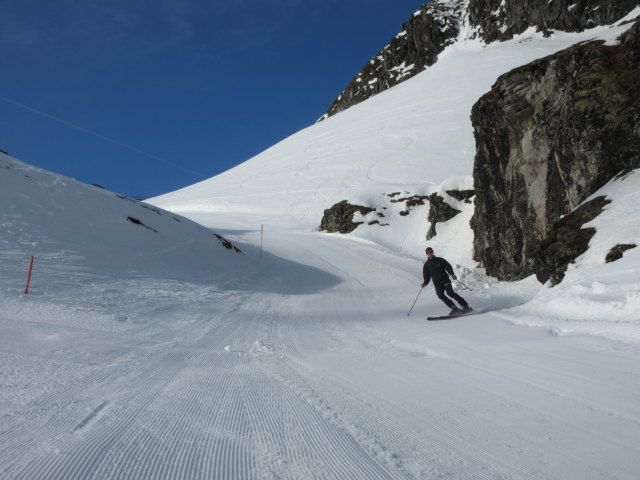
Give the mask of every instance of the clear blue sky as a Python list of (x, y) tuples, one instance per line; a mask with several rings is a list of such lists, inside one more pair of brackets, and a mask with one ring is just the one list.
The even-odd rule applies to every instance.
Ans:
[(98, 183), (111, 190), (142, 199), (199, 182), (235, 166), (315, 121), (369, 58), (398, 33), (401, 25), (425, 1), (417, 0), (209, 0), (119, 0), (88, 2), (76, 0), (1, 0), (0, 5), (0, 149), (23, 161), (89, 183)]

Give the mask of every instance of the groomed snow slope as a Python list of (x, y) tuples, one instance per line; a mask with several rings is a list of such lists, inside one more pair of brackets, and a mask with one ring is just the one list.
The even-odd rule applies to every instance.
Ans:
[[(601, 255), (612, 241), (640, 243), (633, 209), (640, 176), (638, 171), (602, 189), (613, 201), (595, 222), (598, 231), (589, 250), (566, 276), (566, 287), (542, 288), (532, 279), (505, 285), (484, 276), (470, 260), (469, 205), (440, 231), (434, 246), (451, 259), (460, 278), (473, 290), (459, 290), (479, 314), (452, 320), (427, 323), (425, 315), (445, 311), (430, 286), (422, 290), (411, 316), (406, 315), (419, 290), (426, 209), (418, 206), (405, 218), (391, 211), (388, 229), (365, 227), (348, 236), (316, 232), (323, 209), (344, 198), (374, 202), (395, 190), (427, 193), (456, 185), (469, 185), (472, 151), (468, 118), (474, 82), (455, 92), (446, 89), (461, 79), (435, 70), (300, 133), (223, 176), (153, 201), (199, 220), (238, 244), (243, 254), (223, 249), (211, 233), (165, 212), (161, 215), (138, 204), (1, 156), (0, 173), (0, 362), (0, 477), (10, 479), (436, 479), (636, 479), (640, 470), (640, 353), (637, 310), (640, 263), (638, 249), (627, 250), (621, 260), (605, 266)], [(442, 58), (443, 64), (477, 67), (487, 85), (505, 68), (560, 47), (560, 40), (532, 37), (497, 46), (458, 45)], [(37, 255), (31, 294), (20, 294), (30, 254)], [(441, 99), (430, 107), (420, 99), (440, 88)], [(259, 252), (261, 222), (265, 225), (264, 254)], [(126, 221), (132, 215), (157, 232)], [(440, 75), (437, 84), (420, 83), (430, 75)], [(586, 36), (561, 36), (565, 44)]]
[[(84, 207), (73, 201), (57, 209), (54, 221), (35, 199), (56, 199), (61, 184), (67, 197), (81, 198), (107, 216), (128, 212), (111, 210), (111, 195), (51, 174), (33, 190), (35, 172), (11, 159), (13, 179), (2, 183), (2, 269), (0, 273), (0, 409), (0, 474), (6, 479), (252, 479), (256, 478), (411, 479), (419, 478), (592, 479), (634, 479), (638, 471), (640, 350), (635, 343), (581, 335), (556, 336), (545, 329), (517, 326), (509, 307), (523, 304), (540, 288), (533, 282), (499, 285), (475, 272), (457, 271), (474, 290), (461, 292), (480, 314), (448, 321), (427, 323), (424, 315), (443, 310), (429, 286), (422, 294), (411, 316), (405, 315), (418, 289), (420, 262), (363, 239), (286, 228), (269, 232), (268, 251), (262, 255), (249, 244), (221, 271), (175, 275), (176, 265), (161, 255), (152, 269), (107, 274), (90, 259), (111, 252), (102, 243), (84, 244), (84, 227), (72, 229), (83, 248), (81, 256), (62, 230), (77, 220)], [(121, 263), (136, 263), (135, 251), (150, 240), (135, 239), (137, 229), (117, 233), (132, 245), (118, 252)], [(37, 255), (31, 294), (20, 293), (30, 252)], [(23, 226), (46, 225), (48, 229), (28, 236)], [(257, 232), (235, 232), (234, 236), (250, 240)]]
[[(337, 115), (297, 133), (228, 172), (186, 188), (148, 200), (154, 204), (184, 215), (212, 228), (254, 231), (264, 224), (268, 237), (274, 230), (313, 231), (318, 228), (325, 209), (342, 200), (375, 208), (376, 212), (358, 219), (366, 222), (351, 235), (385, 247), (403, 256), (422, 260), (428, 229), (426, 205), (408, 208), (402, 203), (394, 203), (389, 195), (400, 191), (400, 197), (438, 193), (462, 213), (446, 224), (437, 225), (438, 235), (429, 242), (436, 252), (461, 266), (466, 273), (475, 272), (479, 284), (486, 283), (472, 258), (472, 234), (469, 225), (474, 206), (448, 196), (445, 190), (473, 188), (472, 175), (475, 146), (470, 118), (471, 107), (491, 86), (500, 74), (578, 42), (600, 39), (611, 43), (630, 26), (629, 20), (640, 15), (640, 6), (613, 27), (600, 27), (578, 34), (556, 33), (548, 39), (531, 29), (509, 42), (486, 45), (477, 41), (461, 40), (446, 49), (435, 65), (409, 80)], [(640, 341), (638, 323), (640, 307), (640, 283), (632, 274), (625, 277), (624, 287), (619, 289), (616, 277), (620, 264), (604, 266), (604, 257), (617, 244), (640, 244), (640, 231), (633, 206), (633, 193), (638, 183), (636, 175), (623, 182), (614, 182), (597, 194), (618, 198), (606, 211), (625, 212), (612, 215), (632, 220), (608, 223), (609, 213), (593, 223), (600, 227), (589, 254), (577, 261), (563, 285), (552, 290), (544, 289), (532, 304), (518, 309), (518, 315), (526, 324), (550, 326), (559, 334), (566, 332), (592, 333)], [(638, 249), (625, 254), (623, 271), (635, 272), (638, 267)], [(367, 224), (377, 219), (389, 226)], [(589, 305), (590, 315), (584, 316), (584, 305)], [(257, 234), (248, 240), (258, 244)]]

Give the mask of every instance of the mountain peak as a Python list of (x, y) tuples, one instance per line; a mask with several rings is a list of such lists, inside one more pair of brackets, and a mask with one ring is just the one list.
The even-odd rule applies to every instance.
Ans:
[(555, 30), (576, 32), (597, 26), (611, 24), (623, 17), (639, 5), (637, 0), (434, 0), (424, 4), (402, 25), (399, 33), (383, 48), (368, 61), (333, 102), (327, 111), (319, 120), (323, 120), (365, 100), (414, 76), (436, 63), (441, 52), (456, 41), (479, 40), (485, 43), (508, 40), (532, 27), (548, 36)]

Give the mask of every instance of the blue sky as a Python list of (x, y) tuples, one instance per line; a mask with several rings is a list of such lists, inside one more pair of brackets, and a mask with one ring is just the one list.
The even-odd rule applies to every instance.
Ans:
[(98, 183), (111, 190), (139, 198), (162, 194), (204, 180), (240, 163), (308, 125), (320, 117), (360, 68), (400, 30), (400, 26), (424, 2), (419, 0), (334, 0), (312, 1), (290, 0), (140, 0), (87, 2), (79, 0), (2, 0), (0, 38), (0, 149), (28, 163), (90, 183)]

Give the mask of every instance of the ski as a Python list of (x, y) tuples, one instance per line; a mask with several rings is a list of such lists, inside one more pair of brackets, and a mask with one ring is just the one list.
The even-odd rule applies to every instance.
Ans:
[(461, 316), (463, 316), (459, 314), (454, 314), (456, 315), (451, 315), (433, 316), (427, 317), (427, 320), (441, 320), (453, 318)]
[(427, 317), (427, 320), (431, 321), (436, 320), (443, 320), (448, 319), (470, 315), (475, 313), (479, 313), (479, 312), (472, 310), (471, 311), (465, 312), (461, 312), (453, 314), (439, 316), (435, 316)]

